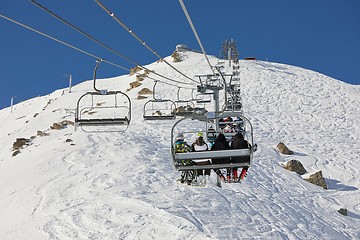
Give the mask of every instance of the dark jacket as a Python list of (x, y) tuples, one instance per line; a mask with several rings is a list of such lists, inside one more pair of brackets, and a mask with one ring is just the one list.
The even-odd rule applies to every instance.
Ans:
[[(249, 149), (249, 143), (245, 140), (244, 139), (242, 134), (241, 133), (237, 133), (234, 137), (234, 138), (231, 144), (231, 149)], [(242, 162), (247, 162), (251, 160), (247, 157), (232, 157), (231, 160), (231, 162), (241, 163)]]
[[(211, 151), (220, 150), (229, 150), (230, 148), (230, 147), (225, 137), (221, 132), (215, 141), (211, 149)], [(212, 158), (212, 163), (215, 164), (227, 163), (231, 160), (228, 158), (214, 158), (213, 160)]]
[(237, 133), (234, 137), (234, 138), (231, 144), (231, 148), (234, 149), (245, 149), (249, 148), (249, 145), (247, 141), (245, 140), (244, 139), (242, 134), (241, 133)]

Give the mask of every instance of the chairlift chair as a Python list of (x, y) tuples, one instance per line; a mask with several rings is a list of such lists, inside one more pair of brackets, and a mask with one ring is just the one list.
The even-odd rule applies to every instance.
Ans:
[[(257, 146), (253, 141), (253, 131), (251, 123), (246, 117), (237, 115), (237, 113), (229, 112), (219, 114), (211, 113), (206, 116), (202, 116), (189, 118), (184, 118), (177, 121), (173, 126), (171, 132), (171, 154), (175, 170), (182, 173), (190, 171), (205, 169), (218, 169), (237, 168), (250, 167), (253, 158), (253, 154), (256, 150)], [(209, 125), (213, 125), (215, 130), (214, 133), (217, 137), (218, 133), (222, 133), (229, 139), (234, 135), (224, 133), (220, 126), (218, 125), (219, 119), (230, 118), (228, 117), (235, 118), (241, 117), (241, 128), (237, 131), (242, 133), (244, 137), (249, 143), (249, 149), (238, 149), (222, 150), (210, 151), (196, 152), (176, 153), (174, 145), (176, 133), (181, 129), (186, 129), (186, 131), (180, 131), (186, 136), (195, 136), (198, 131), (206, 133), (204, 139), (204, 140), (208, 141), (208, 133)], [(211, 162), (206, 164), (197, 165), (192, 161), (195, 160), (221, 159), (222, 158), (227, 158), (231, 161), (224, 163), (216, 164)], [(197, 126), (197, 129), (187, 130), (190, 126)], [(234, 121), (229, 124), (239, 123)], [(201, 130), (199, 130), (199, 126), (203, 126)], [(198, 123), (193, 122), (189, 123), (189, 121), (195, 121)]]
[(189, 116), (193, 115), (195, 110), (195, 106), (194, 102), (190, 99), (191, 100), (181, 100), (179, 94), (180, 96), (180, 88), (179, 86), (177, 93), (177, 100), (175, 101), (176, 105), (176, 116)]
[(208, 111), (205, 106), (207, 105), (205, 104), (209, 102), (205, 102), (197, 101), (200, 99), (196, 97), (194, 97), (194, 90), (196, 89), (192, 89), (191, 98), (191, 102), (192, 102), (194, 106), (193, 113), (192, 115), (197, 115), (201, 116), (206, 115), (206, 114)]
[(175, 120), (176, 116), (176, 106), (175, 102), (169, 99), (157, 99), (155, 96), (155, 88), (158, 81), (155, 81), (153, 88), (153, 100), (149, 100), (144, 104), (143, 115), (144, 120), (148, 123), (150, 123), (153, 121), (164, 121)]
[(83, 94), (78, 100), (75, 115), (75, 130), (80, 127), (84, 132), (122, 132), (127, 130), (131, 120), (131, 100), (126, 94), (121, 91), (116, 91), (100, 90), (96, 88), (96, 74), (98, 67), (102, 60), (98, 60), (94, 70), (94, 82), (93, 86), (95, 91)]

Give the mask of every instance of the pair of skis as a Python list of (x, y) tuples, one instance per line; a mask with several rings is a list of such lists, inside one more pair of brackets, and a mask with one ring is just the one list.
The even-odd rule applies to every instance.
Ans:
[[(220, 169), (216, 169), (214, 170), (217, 175), (217, 183), (216, 185), (221, 188), (222, 186), (222, 182), (227, 183), (241, 183), (242, 179), (243, 181), (246, 176), (247, 172), (248, 169), (244, 167), (241, 172), (239, 178), (234, 177), (230, 179), (230, 176), (226, 176), (222, 173)], [(181, 180), (180, 178), (179, 180), (180, 182), (191, 186), (205, 187), (207, 185), (207, 181), (197, 181), (196, 171), (195, 171), (189, 170), (191, 171), (186, 171), (182, 172)]]
[(243, 168), (241, 172), (240, 177), (238, 178), (235, 177), (231, 179), (230, 176), (226, 176), (222, 173), (220, 169), (216, 169), (215, 172), (217, 175), (217, 186), (220, 187), (222, 182), (229, 183), (241, 183), (241, 181), (245, 178), (247, 173), (247, 169), (245, 168)]

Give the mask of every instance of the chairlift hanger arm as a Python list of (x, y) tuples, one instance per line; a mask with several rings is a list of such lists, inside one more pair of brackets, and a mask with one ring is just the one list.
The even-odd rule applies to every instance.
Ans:
[(180, 91), (180, 87), (178, 87), (177, 94), (177, 101), (180, 101), (179, 96)]
[(157, 79), (155, 82), (154, 80), (153, 91), (153, 99), (156, 100), (160, 100), (162, 99), (157, 99), (155, 96), (155, 92), (156, 86), (158, 82)]
[(97, 70), (100, 64), (103, 60), (102, 59), (98, 59), (97, 58), (96, 63), (93, 73), (93, 87), (95, 91), (100, 92), (102, 92), (96, 88), (96, 84)]

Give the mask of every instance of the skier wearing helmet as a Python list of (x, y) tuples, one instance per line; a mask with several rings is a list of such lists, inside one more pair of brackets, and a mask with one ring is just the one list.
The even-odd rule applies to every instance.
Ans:
[[(195, 142), (191, 145), (191, 148), (192, 152), (202, 151), (206, 151), (209, 150), (208, 146), (204, 140), (203, 137), (203, 133), (199, 131), (197, 135), (198, 137)], [(211, 170), (209, 169), (200, 169), (198, 170), (197, 171), (197, 175), (199, 179), (201, 184), (205, 184), (210, 175)], [(206, 165), (211, 164), (210, 159), (203, 159), (199, 160), (193, 160), (193, 163), (194, 161), (196, 165)], [(204, 175), (205, 172), (205, 177)]]
[(182, 133), (178, 133), (175, 139), (175, 152), (177, 153), (181, 153), (188, 152), (192, 149), (191, 148), (184, 140), (184, 135)]
[[(184, 141), (184, 136), (182, 133), (178, 133), (175, 139), (175, 144), (174, 149), (176, 153), (184, 153), (189, 152), (191, 151), (191, 147)], [(190, 185), (191, 185), (195, 177), (196, 179), (196, 171), (192, 170), (185, 170), (187, 171), (182, 171), (181, 176), (180, 182), (182, 183), (186, 183)], [(182, 165), (186, 165), (193, 164), (192, 160), (188, 159), (189, 160), (181, 160), (181, 163)]]

